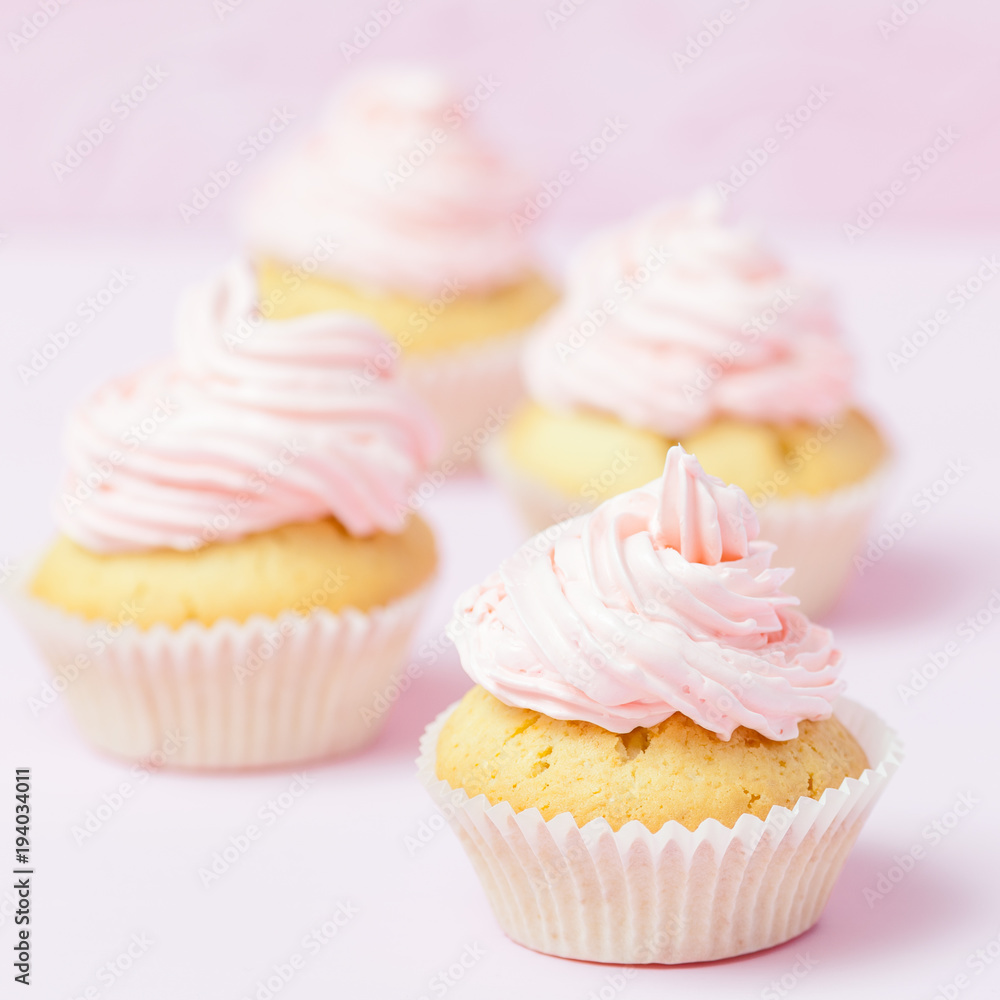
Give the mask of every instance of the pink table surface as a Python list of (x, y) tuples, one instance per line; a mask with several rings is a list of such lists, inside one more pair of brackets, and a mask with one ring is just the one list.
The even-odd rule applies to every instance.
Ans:
[[(451, 648), (436, 657), (393, 711), (385, 733), (370, 752), (308, 770), (309, 787), (220, 880), (204, 886), (197, 873), (293, 782), (291, 773), (196, 776), (165, 771), (152, 775), (97, 833), (78, 845), (71, 830), (123, 781), (134, 781), (128, 766), (98, 755), (81, 742), (61, 701), (34, 717), (27, 704), (47, 680), (45, 667), (5, 609), (0, 615), (2, 788), (0, 858), (12, 857), (12, 768), (30, 765), (34, 783), (34, 994), (49, 1000), (85, 997), (238, 999), (258, 996), (258, 984), (299, 952), (305, 962), (277, 995), (284, 998), (555, 997), (797, 997), (992, 997), (1000, 990), (1000, 944), (997, 767), (1000, 625), (988, 621), (969, 643), (956, 631), (1000, 589), (996, 428), (1000, 425), (996, 372), (1000, 282), (987, 285), (903, 370), (893, 373), (886, 355), (940, 307), (999, 241), (917, 236), (901, 242), (879, 233), (851, 247), (827, 233), (784, 233), (781, 242), (798, 260), (834, 282), (863, 368), (862, 393), (889, 430), (899, 451), (883, 520), (913, 513), (913, 525), (872, 568), (856, 576), (830, 620), (846, 653), (850, 692), (899, 727), (908, 757), (861, 836), (821, 922), (803, 937), (765, 953), (707, 966), (641, 969), (625, 978), (613, 967), (559, 960), (529, 952), (502, 936), (455, 837), (437, 831), (416, 851), (408, 843), (438, 821), (414, 774), (415, 745), (425, 723), (469, 686)], [(227, 247), (207, 239), (144, 243), (133, 239), (30, 238), (22, 233), (0, 247), (0, 295), (4, 316), (0, 434), (4, 488), (0, 554), (18, 565), (45, 542), (52, 530), (46, 504), (61, 468), (57, 439), (66, 408), (88, 387), (166, 351), (173, 299), (181, 286), (224, 258)], [(420, 642), (440, 636), (452, 599), (514, 547), (522, 532), (502, 496), (486, 481), (452, 481), (431, 500), (426, 512), (441, 536), (442, 573)], [(132, 284), (36, 381), (22, 386), (15, 368), (122, 265), (136, 274)], [(957, 639), (961, 652), (921, 693), (904, 704), (897, 689), (930, 653)], [(925, 847), (923, 858), (879, 901), (865, 895), (914, 844)], [(954, 461), (969, 468), (926, 512), (914, 496), (934, 484)], [(331, 941), (307, 948), (303, 940), (345, 905), (357, 911)], [(0, 880), (0, 944), (9, 957), (12, 939), (9, 876)], [(466, 955), (470, 967), (451, 986), (433, 978)], [(107, 971), (132, 942), (133, 957), (120, 977)], [(975, 807), (952, 825), (951, 810), (963, 794)], [(0, 973), (2, 996), (15, 996), (7, 958)]]

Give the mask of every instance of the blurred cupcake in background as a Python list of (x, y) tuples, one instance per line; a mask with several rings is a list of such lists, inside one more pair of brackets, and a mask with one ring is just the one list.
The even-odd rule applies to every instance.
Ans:
[(565, 300), (536, 326), (522, 362), (529, 399), (483, 455), (484, 464), (510, 490), (533, 530), (592, 508), (603, 499), (656, 478), (671, 445), (678, 442), (697, 457), (709, 473), (744, 488), (757, 512), (763, 537), (778, 544), (776, 560), (797, 569), (788, 587), (811, 616), (824, 612), (839, 595), (876, 500), (887, 448), (877, 429), (853, 401), (853, 361), (840, 338), (827, 293), (790, 272), (749, 234), (722, 223), (720, 202), (708, 192), (688, 203), (658, 208), (622, 227), (599, 235), (583, 248), (571, 267)]
[(841, 656), (829, 631), (810, 622), (782, 587), (791, 570), (770, 567), (774, 545), (756, 540), (758, 524), (742, 490), (705, 475), (695, 458), (676, 446), (669, 451), (661, 477), (539, 534), (457, 601), (451, 629), (463, 666), (477, 686), (427, 728), (418, 765), (421, 778), (463, 843), (505, 933), (531, 949), (575, 959), (622, 963), (688, 963), (721, 959), (777, 945), (815, 924), (865, 819), (898, 764), (900, 748), (894, 734), (872, 713), (842, 697)]
[(338, 311), (283, 321), (265, 320), (258, 309), (254, 275), (238, 263), (218, 279), (190, 290), (179, 307), (176, 357), (104, 386), (72, 413), (67, 430), (68, 476), (55, 507), (60, 533), (14, 601), (51, 666), (84, 734), (96, 747), (130, 758), (146, 758), (171, 741), (170, 764), (191, 767), (234, 767), (282, 764), (350, 751), (373, 739), (380, 727), (369, 708), (403, 663), (437, 563), (432, 531), (407, 505), (439, 443), (433, 417), (387, 367), (371, 380), (358, 377), (388, 342), (370, 320)]
[(431, 405), (444, 431), (444, 459), (458, 465), (470, 460), (486, 433), (494, 433), (521, 390), (517, 358), (523, 332), (554, 304), (556, 291), (538, 270), (530, 246), (511, 219), (522, 205), (531, 184), (480, 136), (474, 116), (498, 84), (483, 77), (465, 94), (431, 71), (393, 69), (359, 77), (338, 94), (316, 131), (299, 147), (264, 174), (245, 205), (242, 228), (259, 277), (262, 301), (274, 302), (274, 318), (288, 318), (332, 308), (367, 315), (391, 336), (391, 343), (376, 365), (400, 358), (400, 374)]

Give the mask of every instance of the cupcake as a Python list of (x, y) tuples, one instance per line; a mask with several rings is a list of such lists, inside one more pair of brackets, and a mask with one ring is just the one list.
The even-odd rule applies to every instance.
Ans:
[(473, 110), (489, 98), (497, 85), (485, 78), (466, 96), (431, 72), (392, 70), (360, 77), (333, 102), (325, 119), (306, 142), (262, 176), (245, 207), (242, 227), (258, 272), (263, 300), (276, 299), (275, 316), (284, 319), (331, 308), (369, 316), (392, 337), (385, 354), (373, 360), (376, 368), (399, 356), (401, 374), (435, 411), (445, 434), (444, 460), (456, 467), (470, 460), (484, 440), (509, 418), (509, 408), (520, 394), (518, 355), (523, 331), (552, 305), (557, 294), (536, 266), (524, 233), (512, 221), (527, 194), (527, 181), (478, 135)]
[(191, 290), (179, 305), (176, 357), (103, 386), (70, 416), (66, 436), (69, 473), (54, 507), (60, 534), (19, 589), (18, 610), (56, 674), (52, 687), (65, 696), (85, 737), (97, 747), (126, 758), (145, 759), (169, 746), (168, 763), (190, 767), (239, 767), (283, 764), (354, 750), (376, 736), (379, 721), (369, 709), (403, 662), (436, 565), (435, 539), (408, 502), (438, 444), (433, 418), (387, 368), (371, 383), (355, 380), (387, 341), (369, 320), (346, 313), (322, 313), (287, 321), (266, 321), (257, 309), (254, 277), (248, 267), (236, 264), (217, 280)]
[(708, 961), (766, 948), (801, 934), (816, 921), (863, 822), (898, 761), (895, 737), (874, 715), (841, 697), (841, 659), (829, 631), (812, 623), (782, 588), (791, 570), (770, 568), (774, 545), (759, 540), (756, 516), (743, 490), (705, 475), (695, 458), (676, 445), (667, 454), (662, 478), (603, 502), (595, 511), (546, 529), (458, 601), (451, 629), (464, 667), (478, 685), (427, 728), (422, 745), (420, 775), (463, 842), (506, 934), (534, 950), (571, 958), (628, 964)]
[(572, 267), (565, 301), (537, 326), (526, 347), (523, 366), (530, 402), (521, 408), (490, 447), (484, 463), (512, 493), (533, 529), (594, 508), (601, 500), (649, 481), (661, 471), (668, 448), (679, 442), (711, 473), (744, 489), (757, 512), (763, 537), (777, 544), (778, 562), (797, 567), (789, 586), (809, 615), (828, 609), (843, 587), (875, 501), (887, 451), (878, 430), (853, 401), (852, 361), (838, 334), (827, 294), (792, 274), (746, 233), (722, 224), (720, 203), (708, 194), (687, 204), (660, 208), (618, 230), (601, 235), (584, 248)]

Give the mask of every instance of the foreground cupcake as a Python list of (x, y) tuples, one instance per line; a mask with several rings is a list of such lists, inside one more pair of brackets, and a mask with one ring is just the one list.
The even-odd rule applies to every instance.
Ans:
[(170, 763), (186, 766), (229, 767), (286, 763), (355, 749), (376, 735), (369, 708), (402, 663), (437, 560), (431, 530), (407, 507), (407, 497), (419, 483), (438, 441), (431, 416), (387, 370), (373, 381), (357, 382), (358, 374), (387, 341), (369, 321), (342, 312), (280, 322), (265, 321), (256, 308), (253, 275), (239, 265), (185, 297), (179, 313), (177, 358), (105, 385), (70, 417), (67, 434), (69, 474), (55, 509), (62, 534), (40, 561), (17, 604), (88, 739), (100, 748), (134, 759), (155, 754), (170, 740)]
[(459, 600), (452, 628), (463, 666), (479, 685), (428, 728), (422, 746), (421, 775), (463, 842), (506, 933), (533, 949), (567, 957), (619, 963), (673, 963), (712, 960), (769, 947), (803, 932), (817, 920), (860, 827), (898, 761), (894, 736), (873, 714), (841, 698), (840, 659), (828, 631), (811, 623), (780, 588), (791, 571), (769, 568), (774, 545), (754, 540), (758, 524), (744, 492), (705, 475), (694, 458), (677, 446), (668, 453), (663, 477), (539, 535)]
[(506, 408), (521, 394), (517, 358), (522, 332), (553, 304), (555, 291), (536, 269), (527, 242), (511, 221), (526, 195), (525, 182), (478, 134), (472, 110), (489, 98), (495, 85), (482, 81), (466, 96), (432, 73), (396, 70), (362, 76), (339, 97), (318, 131), (262, 178), (247, 205), (243, 227), (257, 266), (263, 299), (275, 298), (277, 317), (289, 317), (324, 309), (345, 309), (369, 316), (393, 337), (384, 359), (401, 356), (401, 372), (434, 410), (445, 433), (446, 458), (457, 464), (468, 460), (484, 437), (506, 418)]
[(602, 235), (585, 248), (571, 271), (565, 302), (540, 323), (525, 352), (524, 370), (531, 403), (521, 409), (486, 456), (488, 467), (511, 489), (534, 529), (594, 507), (602, 499), (651, 480), (661, 470), (667, 449), (677, 441), (697, 456), (708, 472), (745, 489), (758, 513), (763, 537), (778, 544), (778, 562), (797, 567), (790, 588), (810, 615), (825, 611), (843, 586), (875, 501), (886, 450), (878, 431), (853, 403), (852, 361), (839, 339), (826, 295), (790, 273), (745, 233), (722, 225), (719, 204), (706, 196), (685, 205), (658, 209), (621, 229)]

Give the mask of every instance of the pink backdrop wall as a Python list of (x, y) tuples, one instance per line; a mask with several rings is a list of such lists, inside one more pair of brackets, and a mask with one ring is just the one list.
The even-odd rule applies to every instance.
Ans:
[[(5, 0), (0, 9), (0, 102), (4, 151), (0, 161), (0, 232), (32, 227), (185, 228), (177, 207), (283, 105), (297, 117), (263, 154), (270, 155), (307, 123), (331, 88), (351, 70), (398, 58), (443, 63), (472, 84), (481, 73), (494, 76), (500, 86), (479, 112), (483, 125), (503, 135), (526, 163), (544, 177), (567, 165), (576, 146), (597, 136), (606, 116), (619, 117), (628, 127), (548, 214), (546, 221), (576, 228), (613, 217), (665, 194), (684, 194), (702, 182), (725, 178), (750, 148), (773, 138), (768, 160), (735, 197), (739, 213), (785, 223), (815, 222), (836, 231), (893, 178), (903, 178), (905, 190), (878, 226), (996, 228), (1000, 223), (997, 175), (1000, 5), (991, 0), (719, 0), (664, 3), (651, 0), (561, 0), (566, 20), (550, 25), (560, 1), (473, 3), (456, 0), (391, 0), (398, 13), (349, 65), (341, 48), (376, 9), (388, 9), (388, 0), (183, 0), (144, 4), (125, 0)], [(60, 180), (51, 164), (103, 117), (114, 125), (99, 147)], [(250, 163), (228, 190), (190, 225), (213, 229), (227, 223)], [(918, 179), (904, 166), (940, 129), (958, 137)], [(167, 75), (126, 118), (112, 110), (117, 95), (141, 84), (149, 66)], [(678, 69), (673, 56), (709, 19), (723, 30), (684, 70)], [(802, 127), (778, 132), (776, 122), (804, 101), (816, 87), (830, 94)], [(46, 6), (59, 11), (27, 41), (23, 22)], [(878, 21), (891, 22), (895, 7), (898, 29), (889, 33)]]

